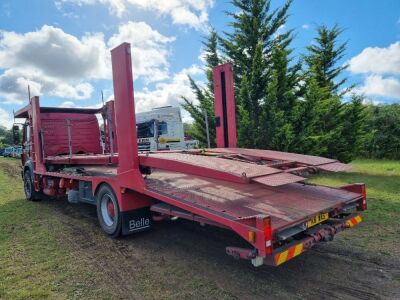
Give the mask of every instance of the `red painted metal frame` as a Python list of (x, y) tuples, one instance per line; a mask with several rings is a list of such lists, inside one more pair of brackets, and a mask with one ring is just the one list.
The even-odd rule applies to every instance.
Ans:
[(225, 227), (232, 228), (230, 229), (234, 231), (244, 239), (247, 240), (249, 231), (255, 232), (256, 236), (256, 239), (253, 245), (256, 249), (257, 248), (260, 256), (266, 256), (266, 252), (264, 232), (264, 227), (261, 227), (261, 223), (256, 223), (257, 216), (255, 216), (246, 220), (241, 220), (233, 218), (230, 215), (217, 212), (212, 210), (208, 210), (201, 206), (195, 205), (195, 204), (183, 201), (180, 199), (175, 199), (169, 195), (163, 195), (162, 193), (156, 192), (146, 189), (145, 194), (149, 196), (185, 210), (192, 212), (192, 213), (208, 219), (214, 222), (221, 224)]
[(119, 117), (116, 118), (116, 130), (118, 138), (118, 157), (119, 161), (118, 166), (118, 179), (122, 187), (129, 188), (138, 191), (142, 191), (144, 187), (144, 182), (139, 167), (139, 162), (137, 142), (136, 122), (134, 98), (133, 83), (132, 66), (130, 46), (128, 43), (124, 43), (111, 51), (112, 60), (113, 78), (115, 102), (115, 115)]
[(33, 144), (32, 149), (33, 149), (32, 153), (33, 157), (34, 170), (36, 170), (40, 172), (44, 172), (46, 170), (44, 164), (43, 157), (43, 153), (44, 149), (42, 149), (41, 141), (40, 137), (41, 123), (40, 110), (39, 97), (32, 97), (30, 105), (31, 105), (31, 120), (33, 131), (32, 140)]
[(360, 211), (368, 210), (367, 209), (367, 198), (366, 185), (363, 183), (354, 183), (356, 184), (345, 185), (347, 186), (342, 186), (341, 189), (362, 195), (362, 198), (360, 204), (357, 209)]
[[(213, 70), (213, 75), (215, 98), (215, 117), (220, 119), (220, 126), (216, 128), (217, 147), (222, 148), (235, 148), (237, 144), (236, 121), (236, 110), (234, 88), (233, 67), (231, 63), (227, 63), (216, 67)], [(228, 139), (228, 144), (225, 143), (225, 131), (227, 131)], [(223, 103), (224, 92), (226, 97), (226, 106)], [(224, 105), (227, 112), (224, 114)], [(224, 83), (222, 82), (223, 78), (226, 79)], [(223, 119), (225, 114), (227, 120)], [(223, 125), (227, 123), (227, 128)], [(225, 86), (225, 92), (223, 89)]]
[(170, 160), (162, 158), (143, 155), (144, 156), (140, 156), (140, 164), (146, 166), (156, 168), (160, 168), (172, 171), (187, 173), (195, 175), (203, 176), (217, 179), (222, 178), (227, 181), (242, 183), (249, 183), (250, 179), (246, 177), (243, 177), (232, 174), (226, 172), (200, 166), (192, 165), (188, 165), (188, 163)]
[(112, 156), (108, 154), (103, 155), (99, 154), (100, 155), (74, 155), (70, 158), (68, 155), (58, 156), (49, 156), (45, 158), (45, 164), (62, 165), (117, 165), (119, 160), (117, 156)]

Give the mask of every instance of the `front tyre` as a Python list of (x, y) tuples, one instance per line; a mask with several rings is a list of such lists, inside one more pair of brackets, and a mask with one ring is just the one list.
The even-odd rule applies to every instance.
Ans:
[(97, 214), (99, 222), (102, 228), (105, 233), (112, 237), (118, 237), (121, 233), (121, 223), (122, 225), (120, 209), (117, 198), (114, 193), (112, 189), (109, 185), (103, 184), (99, 189), (96, 196), (97, 204)]
[(31, 173), (30, 170), (26, 170), (24, 173), (24, 188), (25, 196), (28, 201), (38, 201), (42, 200), (38, 197), (38, 193), (35, 191), (34, 187), (33, 178)]

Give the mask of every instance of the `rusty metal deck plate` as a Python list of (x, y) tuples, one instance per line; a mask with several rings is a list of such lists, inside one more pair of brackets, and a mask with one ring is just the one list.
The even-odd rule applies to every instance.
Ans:
[(252, 181), (263, 184), (269, 186), (281, 186), (286, 184), (298, 182), (303, 181), (307, 178), (302, 177), (288, 173), (279, 173), (277, 174), (273, 174), (271, 175), (254, 178), (253, 177)]
[(306, 221), (310, 216), (350, 202), (360, 196), (347, 191), (320, 186), (313, 186), (296, 183), (278, 187), (268, 187), (262, 184), (254, 183), (243, 184), (173, 172), (161, 170), (154, 170), (152, 174), (145, 178), (146, 189), (174, 199), (183, 201), (217, 212), (227, 214), (235, 218), (245, 218), (260, 214), (271, 215), (274, 229), (284, 228), (302, 220)]
[(283, 152), (268, 150), (249, 149), (235, 148), (218, 148), (216, 149), (210, 149), (211, 152), (220, 153), (236, 153), (253, 157), (267, 160), (286, 161), (291, 161), (306, 165), (315, 167), (323, 171), (334, 172), (342, 172), (350, 170), (351, 168), (350, 166), (333, 159), (329, 159), (327, 158), (300, 154)]
[[(207, 156), (190, 154), (182, 153), (175, 153), (166, 152), (162, 153), (153, 153), (146, 155), (140, 155), (140, 157), (150, 157), (187, 164), (187, 167), (190, 168), (190, 166), (196, 166), (201, 167), (206, 169), (215, 170), (232, 174), (241, 177), (243, 176), (249, 178), (263, 176), (271, 174), (279, 173), (282, 171), (267, 166), (261, 165), (252, 164), (244, 162), (230, 160), (222, 158)], [(164, 168), (161, 165), (160, 168)]]
[(250, 156), (257, 157), (263, 159), (271, 160), (294, 161), (308, 165), (314, 166), (331, 163), (337, 162), (337, 160), (314, 156), (304, 155), (300, 154), (283, 152), (268, 150), (249, 149), (241, 148), (219, 148), (215, 149), (210, 149), (210, 151), (224, 153), (237, 153)]
[[(304, 180), (304, 178), (289, 173), (285, 173), (281, 170), (262, 165), (241, 161), (232, 160), (219, 157), (193, 154), (164, 152), (165, 153), (151, 153), (147, 155), (140, 155), (141, 164), (161, 169), (178, 172), (188, 173), (194, 175), (198, 175), (218, 179), (223, 179), (227, 181), (232, 181), (232, 179), (228, 174), (244, 180), (239, 181), (233, 180), (233, 181), (245, 183), (253, 180), (265, 185), (273, 186), (277, 186)], [(159, 159), (150, 163), (151, 159)]]

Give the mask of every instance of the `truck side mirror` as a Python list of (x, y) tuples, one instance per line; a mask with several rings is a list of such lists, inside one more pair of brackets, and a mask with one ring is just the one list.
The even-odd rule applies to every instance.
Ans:
[(13, 125), (12, 130), (13, 137), (13, 141), (15, 145), (19, 145), (20, 143), (20, 137), (19, 126), (17, 125)]

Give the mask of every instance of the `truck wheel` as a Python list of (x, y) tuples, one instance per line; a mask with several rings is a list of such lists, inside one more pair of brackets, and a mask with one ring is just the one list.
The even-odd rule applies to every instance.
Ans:
[(35, 191), (34, 186), (33, 179), (30, 171), (28, 170), (27, 169), (24, 173), (24, 190), (26, 198), (29, 201), (38, 201), (42, 200), (38, 197), (40, 195)]
[(112, 189), (109, 185), (104, 184), (100, 187), (96, 196), (97, 204), (97, 214), (99, 222), (104, 232), (110, 236), (115, 238), (119, 236), (121, 232), (121, 215), (119, 207), (117, 198), (114, 193)]

